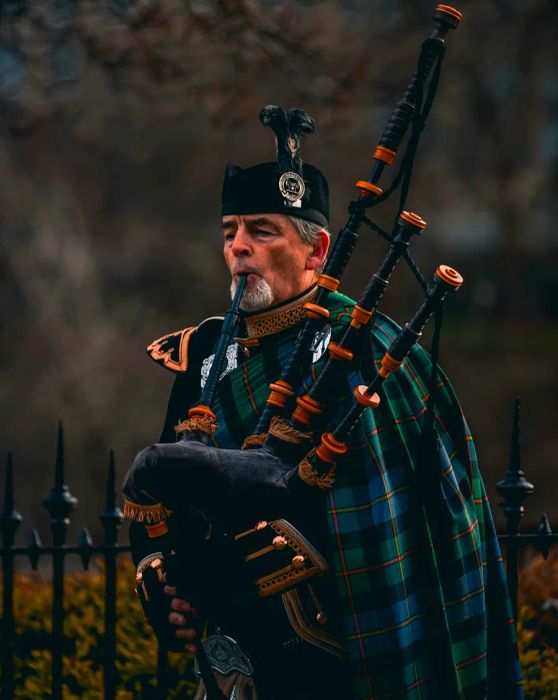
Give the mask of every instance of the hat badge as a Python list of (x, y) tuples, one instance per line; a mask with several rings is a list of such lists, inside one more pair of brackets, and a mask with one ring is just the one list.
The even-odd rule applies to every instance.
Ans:
[(282, 174), (278, 183), (280, 192), (285, 201), (286, 206), (301, 208), (302, 204), (302, 199), (306, 189), (304, 181), (300, 175), (292, 171), (289, 171)]
[(315, 131), (315, 124), (311, 117), (301, 109), (292, 108), (287, 111), (276, 105), (267, 105), (260, 111), (260, 120), (265, 126), (269, 126), (274, 132), (279, 173), (282, 173), (277, 184), (285, 207), (302, 208), (302, 200), (306, 191), (306, 187), (303, 177), (302, 161), (300, 155), (300, 149), (302, 137)]

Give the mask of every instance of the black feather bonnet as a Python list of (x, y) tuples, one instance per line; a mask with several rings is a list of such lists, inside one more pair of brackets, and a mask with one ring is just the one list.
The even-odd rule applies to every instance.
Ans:
[(262, 109), (259, 116), (262, 124), (271, 128), (275, 133), (277, 161), (262, 163), (246, 168), (230, 164), (226, 167), (222, 191), (222, 215), (237, 214), (279, 213), (311, 221), (327, 228), (329, 220), (329, 189), (325, 177), (317, 168), (302, 161), (300, 151), (302, 136), (315, 132), (315, 123), (304, 110), (294, 108), (286, 111), (276, 105), (268, 105)]

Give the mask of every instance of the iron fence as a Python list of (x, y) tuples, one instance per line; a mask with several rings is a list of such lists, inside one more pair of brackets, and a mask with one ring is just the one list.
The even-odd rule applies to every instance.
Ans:
[[(14, 646), (16, 639), (14, 612), (14, 578), (16, 557), (27, 557), (33, 570), (37, 570), (40, 558), (47, 555), (52, 558), (52, 630), (50, 638), (52, 683), (50, 697), (54, 700), (62, 700), (64, 637), (64, 579), (66, 555), (77, 554), (84, 569), (88, 569), (92, 556), (99, 555), (104, 559), (105, 607), (104, 618), (103, 675), (105, 700), (114, 700), (117, 691), (116, 652), (116, 622), (117, 556), (130, 551), (130, 546), (118, 543), (118, 532), (123, 520), (123, 515), (116, 501), (114, 453), (110, 452), (107, 474), (105, 507), (100, 516), (104, 534), (104, 542), (95, 546), (87, 529), (83, 528), (77, 547), (65, 544), (71, 515), (78, 501), (70, 492), (64, 477), (64, 430), (60, 423), (57, 442), (54, 482), (50, 495), (42, 501), (50, 516), (52, 545), (42, 545), (37, 529), (32, 529), (28, 546), (15, 546), (15, 535), (22, 522), (22, 516), (15, 510), (14, 497), (12, 456), (8, 455), (5, 482), (3, 511), (0, 515), (1, 556), (3, 576), (3, 604), (0, 631), (2, 674), (0, 689), (0, 700), (11, 700), (14, 696)], [(509, 467), (504, 480), (496, 485), (504, 500), (502, 504), (507, 523), (506, 532), (498, 537), (506, 550), (506, 574), (515, 617), (517, 618), (519, 561), (521, 547), (532, 546), (547, 559), (551, 545), (558, 543), (558, 534), (553, 534), (546, 514), (542, 515), (537, 531), (533, 533), (520, 533), (520, 522), (525, 512), (524, 501), (535, 489), (527, 480), (521, 467), (520, 406), (517, 398), (515, 403)], [(157, 656), (157, 695), (162, 700), (166, 699), (167, 691), (165, 680), (168, 661), (166, 651), (159, 645)]]

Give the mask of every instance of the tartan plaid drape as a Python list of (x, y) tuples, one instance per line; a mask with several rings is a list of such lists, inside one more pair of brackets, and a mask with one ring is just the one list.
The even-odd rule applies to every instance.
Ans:
[[(353, 670), (355, 700), (454, 700), (510, 700), (523, 698), (514, 627), (497, 539), (477, 461), (473, 441), (453, 389), (441, 372), (435, 415), (439, 449), (425, 453), (421, 439), (431, 366), (429, 354), (416, 345), (401, 368), (385, 381), (381, 391), (381, 406), (372, 413), (369, 409), (351, 436), (348, 453), (338, 462), (336, 483), (327, 500), (331, 547), (330, 553), (342, 601), (347, 647)], [(220, 426), (215, 438), (220, 447), (239, 447), (245, 436), (251, 433), (268, 394), (268, 383), (280, 377), (281, 367), (292, 350), (295, 335), (292, 331), (261, 339), (259, 350), (220, 381), (215, 408)], [(373, 361), (377, 364), (400, 327), (384, 315), (376, 315), (371, 340)], [(354, 302), (340, 294), (331, 294), (328, 302), (334, 340), (340, 337)], [(350, 391), (345, 392), (346, 399), (336, 402), (333, 423), (351, 405)], [(357, 371), (347, 379), (350, 387), (363, 382)]]

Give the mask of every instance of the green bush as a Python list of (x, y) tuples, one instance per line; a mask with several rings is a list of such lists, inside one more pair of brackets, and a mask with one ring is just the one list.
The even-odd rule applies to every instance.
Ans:
[[(558, 561), (537, 558), (522, 572), (520, 590), (520, 622), (518, 626), (518, 638), (527, 700), (556, 700), (558, 696)], [(104, 604), (104, 577), (101, 562), (96, 562), (95, 573), (74, 573), (65, 577), (65, 603), (64, 700), (97, 700), (103, 697), (103, 675), (102, 668)], [(36, 700), (44, 696), (51, 685), (49, 639), (51, 628), (52, 588), (49, 582), (37, 575), (25, 576), (17, 574), (15, 582), (14, 603), (17, 635), (15, 668), (16, 680), (15, 699)], [(156, 641), (144, 618), (133, 590), (134, 571), (131, 563), (123, 557), (118, 563), (117, 594), (117, 648), (118, 700), (149, 700), (155, 697)], [(192, 671), (192, 656), (185, 654), (170, 654), (169, 699), (192, 698), (195, 686)]]
[[(70, 574), (65, 577), (64, 603), (65, 617), (64, 625), (65, 643), (63, 662), (64, 685), (63, 694), (65, 700), (98, 700), (103, 697), (103, 677), (104, 577), (101, 561), (96, 561), (95, 572)], [(34, 700), (45, 696), (51, 686), (49, 635), (51, 631), (52, 589), (51, 583), (38, 575), (15, 575), (14, 611), (16, 623), (15, 699)], [(140, 605), (133, 591), (134, 569), (129, 559), (121, 558), (118, 564), (117, 589), (117, 645), (116, 668), (118, 679), (117, 700), (149, 700), (156, 697), (155, 681), (157, 661), (157, 642), (151, 630), (144, 620)], [(195, 686), (192, 671), (192, 656), (185, 654), (170, 654), (170, 669), (167, 675), (170, 689), (168, 697), (175, 699), (192, 697)]]

